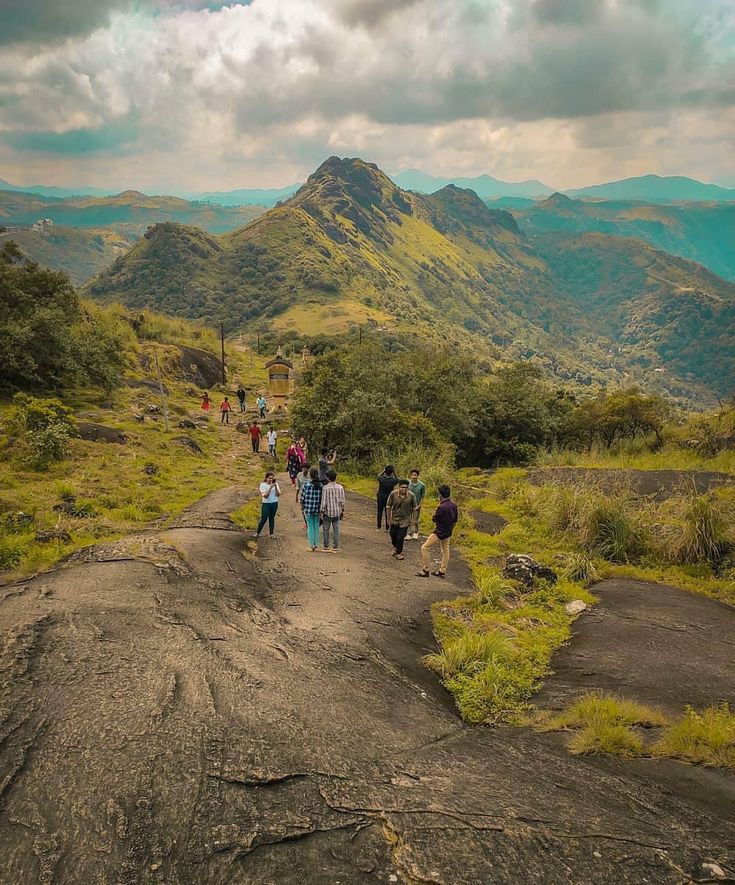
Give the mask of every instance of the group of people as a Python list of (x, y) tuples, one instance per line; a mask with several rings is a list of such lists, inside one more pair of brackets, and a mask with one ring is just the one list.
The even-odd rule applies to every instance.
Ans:
[[(302, 438), (290, 444), (287, 454), (287, 470), (291, 482), (296, 491), (296, 501), (300, 505), (310, 552), (316, 552), (319, 548), (321, 527), (323, 551), (339, 553), (341, 523), (345, 516), (346, 497), (344, 487), (338, 482), (335, 468), (336, 451), (323, 448), (319, 452), (318, 466), (310, 466), (306, 441)], [(418, 469), (411, 470), (408, 479), (398, 477), (393, 465), (386, 465), (378, 474), (376, 531), (382, 531), (383, 522), (391, 540), (393, 556), (398, 560), (405, 560), (404, 545), (407, 540), (418, 540), (421, 510), (426, 494), (426, 488)], [(449, 547), (451, 537), (458, 519), (458, 509), (451, 497), (450, 486), (442, 485), (438, 487), (439, 503), (432, 517), (433, 529), (421, 547), (421, 566), (417, 576), (445, 578), (450, 556)], [(258, 538), (267, 522), (270, 536), (274, 535), (275, 521), (281, 489), (273, 471), (268, 471), (260, 485), (261, 515), (256, 534)], [(441, 553), (439, 566), (431, 571), (431, 549), (439, 545)]]
[[(222, 424), (229, 424), (229, 418), (232, 407), (228, 396), (224, 396), (219, 408)], [(246, 391), (239, 383), (236, 393), (240, 413), (246, 412)], [(267, 402), (261, 393), (256, 400), (256, 407), (261, 419), (266, 418), (267, 408)], [(208, 415), (211, 408), (211, 402), (208, 391), (202, 396), (201, 409)]]

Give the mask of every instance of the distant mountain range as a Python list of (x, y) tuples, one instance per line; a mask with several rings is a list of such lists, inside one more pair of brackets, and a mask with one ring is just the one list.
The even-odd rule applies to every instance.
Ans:
[(567, 195), (578, 198), (597, 199), (614, 199), (637, 200), (649, 202), (711, 201), (724, 202), (735, 201), (735, 189), (726, 188), (713, 184), (706, 184), (691, 178), (676, 176), (661, 176), (651, 174), (582, 188), (567, 190)]
[(735, 286), (692, 262), (656, 250), (640, 240), (594, 232), (556, 231), (525, 237), (509, 212), (489, 208), (473, 191), (449, 185), (428, 196), (400, 189), (372, 163), (333, 157), (324, 162), (293, 197), (238, 230), (217, 237), (192, 227), (169, 222), (152, 227), (136, 245), (88, 284), (87, 293), (94, 297), (227, 324), (230, 329), (272, 326), (280, 335), (342, 333), (359, 324), (404, 341), (472, 346), (479, 360), (528, 359), (540, 365), (549, 375), (582, 388), (637, 381), (690, 401), (706, 402), (731, 391), (735, 380)]
[[(735, 201), (735, 190), (681, 176), (660, 176), (651, 174), (564, 191), (569, 196), (587, 199), (624, 199), (660, 203), (691, 201), (702, 202), (707, 201), (726, 202)], [(482, 199), (542, 199), (559, 190), (534, 179), (515, 182), (507, 182), (486, 174), (473, 177), (439, 177), (417, 170), (406, 170), (390, 176), (400, 188), (428, 194), (433, 193), (450, 184), (474, 190)], [(302, 186), (298, 183), (276, 188), (246, 188), (198, 193), (177, 193), (179, 197), (188, 201), (211, 203), (224, 206), (258, 205), (271, 207), (293, 195)], [(60, 198), (83, 196), (113, 196), (117, 191), (86, 187), (66, 188), (51, 186), (17, 186), (0, 179), (0, 190), (15, 191)]]
[(393, 181), (405, 190), (431, 194), (451, 184), (457, 187), (471, 189), (482, 199), (496, 199), (502, 197), (523, 197), (538, 198), (550, 195), (554, 189), (537, 180), (528, 180), (517, 182), (506, 182), (488, 175), (481, 175), (474, 177), (455, 177), (449, 178), (437, 177), (415, 170), (408, 170), (392, 176)]

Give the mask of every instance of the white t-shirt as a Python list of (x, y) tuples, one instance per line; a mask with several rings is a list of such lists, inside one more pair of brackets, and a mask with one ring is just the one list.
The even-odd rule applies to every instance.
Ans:
[(266, 482), (260, 483), (261, 500), (265, 503), (278, 503), (278, 497), (276, 489), (276, 483), (270, 484)]
[(272, 446), (276, 445), (277, 439), (277, 431), (273, 430), (269, 430), (267, 434), (268, 444)]

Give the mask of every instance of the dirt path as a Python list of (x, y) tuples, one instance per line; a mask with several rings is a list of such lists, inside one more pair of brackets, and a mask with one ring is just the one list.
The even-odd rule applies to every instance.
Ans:
[(392, 882), (493, 883), (685, 882), (713, 880), (707, 862), (735, 872), (731, 781), (688, 766), (686, 776), (651, 777), (643, 765), (569, 757), (556, 738), (516, 729), (469, 729), (458, 720), (446, 694), (416, 660), (432, 644), (427, 610), (433, 600), (463, 590), (466, 575), (454, 562), (452, 583), (415, 579), (415, 544), (403, 564), (390, 559), (388, 540), (373, 529), (371, 503), (350, 498), (343, 555), (309, 554), (294, 504), (284, 500), (273, 540), (262, 540), (256, 558), (243, 556), (243, 538), (226, 516), (245, 499), (241, 491), (228, 488), (207, 497), (168, 528), (82, 553), (62, 569), (6, 589), (0, 601), (0, 807), (1, 883), (365, 883)]

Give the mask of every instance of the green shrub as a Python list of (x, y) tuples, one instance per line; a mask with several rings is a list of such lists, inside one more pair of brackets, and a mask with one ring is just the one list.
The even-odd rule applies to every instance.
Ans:
[(23, 462), (31, 469), (41, 471), (47, 469), (52, 462), (63, 460), (66, 455), (69, 439), (77, 435), (77, 429), (72, 417), (71, 410), (55, 399), (41, 399), (22, 393), (17, 393), (13, 399), (13, 404), (8, 411), (6, 419), (8, 430), (17, 436), (20, 455)]
[(15, 568), (19, 565), (24, 553), (24, 542), (18, 538), (11, 536), (9, 537), (0, 535), (0, 571), (5, 571)]
[(650, 727), (663, 725), (667, 722), (665, 716), (658, 710), (633, 701), (596, 692), (592, 692), (581, 696), (564, 711), (543, 723), (542, 730), (551, 730), (587, 728), (600, 724)]

